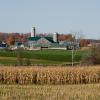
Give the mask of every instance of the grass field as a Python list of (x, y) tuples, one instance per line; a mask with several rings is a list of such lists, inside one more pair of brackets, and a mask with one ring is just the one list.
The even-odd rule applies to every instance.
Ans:
[[(59, 64), (67, 63), (71, 63), (71, 56), (72, 58), (71, 54), (71, 51), (61, 50), (45, 50), (41, 51), (23, 51), (22, 54), (23, 58), (29, 58), (32, 64), (57, 64), (61, 63)], [(17, 62), (17, 58), (16, 60), (17, 54), (15, 51), (2, 51), (1, 49), (0, 54), (0, 64), (5, 64), (3, 65), (10, 64), (16, 64)], [(82, 51), (79, 51), (75, 52), (74, 58), (74, 62), (79, 62), (83, 56), (83, 55), (87, 53), (88, 52)], [(7, 62), (4, 62), (5, 61)]]
[[(30, 61), (32, 65), (37, 64), (37, 65), (42, 64), (46, 64), (50, 65), (53, 64), (51, 65), (56, 64), (68, 64), (70, 63), (63, 62), (59, 62), (51, 60), (41, 59), (30, 59)], [(18, 63), (17, 58), (15, 57), (0, 57), (0, 64), (7, 65), (17, 65)], [(24, 58), (23, 61), (23, 63), (25, 63), (25, 59), (27, 58)]]
[(100, 84), (88, 84), (86, 85), (0, 85), (0, 100), (100, 100)]

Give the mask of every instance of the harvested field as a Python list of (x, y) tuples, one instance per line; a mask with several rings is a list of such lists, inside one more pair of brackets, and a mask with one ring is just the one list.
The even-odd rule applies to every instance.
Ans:
[(100, 84), (87, 84), (85, 85), (0, 85), (0, 100), (100, 100)]

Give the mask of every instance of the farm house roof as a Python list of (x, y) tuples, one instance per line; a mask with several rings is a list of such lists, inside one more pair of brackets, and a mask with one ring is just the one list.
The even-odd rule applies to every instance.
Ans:
[(52, 37), (44, 37), (44, 38), (53, 43), (54, 42)]
[(32, 41), (36, 41), (40, 39), (42, 37), (29, 37), (28, 40)]
[(52, 37), (29, 37), (28, 40), (31, 41), (36, 41), (40, 39), (40, 38), (44, 38), (49, 41), (53, 43), (54, 42)]

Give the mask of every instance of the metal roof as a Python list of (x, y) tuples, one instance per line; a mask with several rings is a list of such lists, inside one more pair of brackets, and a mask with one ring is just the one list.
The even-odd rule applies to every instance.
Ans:
[(36, 41), (40, 39), (42, 37), (29, 37), (28, 40), (32, 41)]
[(31, 41), (36, 41), (40, 39), (40, 38), (44, 38), (53, 43), (54, 42), (52, 37), (29, 37), (28, 40)]

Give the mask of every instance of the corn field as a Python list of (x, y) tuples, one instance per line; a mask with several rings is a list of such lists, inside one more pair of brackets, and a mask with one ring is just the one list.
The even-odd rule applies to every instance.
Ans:
[(37, 67), (39, 66), (35, 67), (5, 67), (1, 66), (0, 69), (0, 84), (44, 84), (42, 85), (47, 84), (80, 84), (95, 83), (99, 83), (100, 81), (100, 68), (99, 66), (95, 67), (96, 66), (92, 67)]

